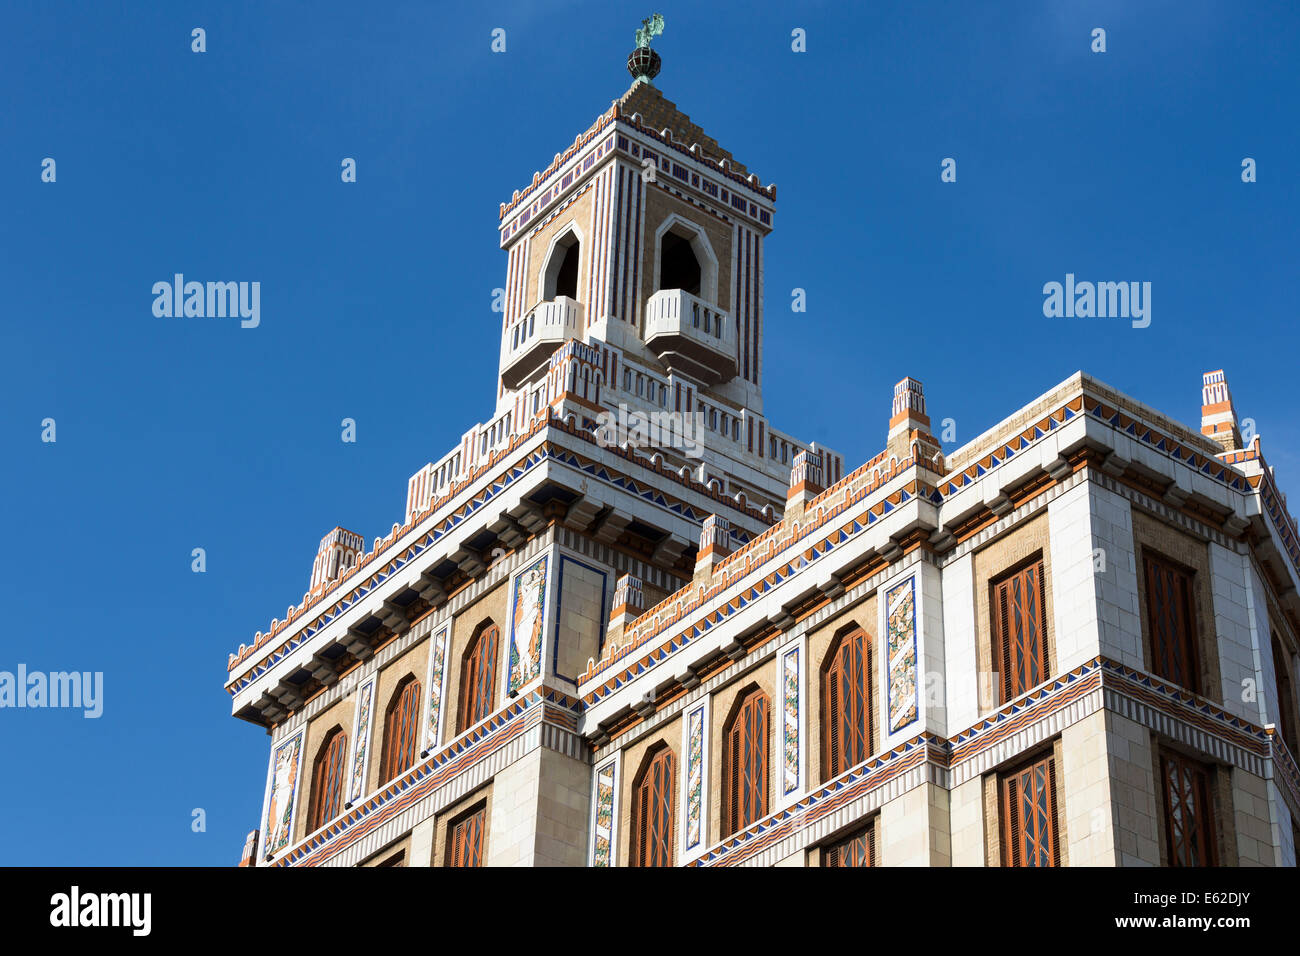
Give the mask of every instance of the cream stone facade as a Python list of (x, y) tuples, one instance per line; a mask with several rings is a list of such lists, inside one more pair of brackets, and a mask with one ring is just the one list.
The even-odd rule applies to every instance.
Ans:
[[(261, 820), (247, 843), (242, 865), (880, 865), (897, 866), (1295, 864), (1300, 781), (1294, 753), (1300, 614), (1300, 535), (1256, 440), (1245, 445), (1222, 371), (1205, 374), (1199, 433), (1079, 372), (960, 448), (945, 450), (932, 433), (922, 383), (906, 377), (895, 386), (881, 453), (847, 475), (837, 454), (772, 428), (762, 404), (763, 240), (774, 226), (775, 192), (642, 78), (500, 209), (500, 243), (507, 261), (494, 413), (409, 478), (404, 519), (371, 543), (342, 528), (324, 537), (303, 598), (229, 658), (226, 686), (235, 716), (267, 729), (271, 741)], [(699, 425), (698, 443), (646, 440), (636, 421)]]

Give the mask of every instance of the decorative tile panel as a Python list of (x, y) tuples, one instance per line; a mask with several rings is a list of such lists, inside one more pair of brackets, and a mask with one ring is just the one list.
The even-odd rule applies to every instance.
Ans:
[(917, 657), (915, 619), (915, 577), (889, 589), (886, 598), (887, 615), (888, 687), (889, 724), (891, 734), (899, 731), (918, 719)]
[(268, 853), (275, 853), (289, 844), (292, 833), (292, 821), (300, 769), (304, 730), (300, 731), (274, 750), (270, 773), (270, 786), (265, 827), (266, 838), (264, 844)]
[(426, 727), (426, 748), (435, 748), (439, 741), (441, 711), (446, 645), (449, 627), (445, 625), (434, 634), (431, 644), (429, 672), (427, 685), (429, 689), (429, 706)]
[(509, 671), (508, 687), (513, 693), (539, 676), (541, 671), (542, 638), (545, 626), (545, 611), (549, 555), (544, 555), (516, 576), (513, 583), (509, 655)]
[(596, 774), (595, 821), (593, 847), (593, 866), (608, 867), (612, 865), (612, 858), (614, 833), (615, 771), (615, 763), (611, 761)]
[(687, 767), (687, 812), (686, 847), (689, 851), (699, 846), (701, 841), (703, 796), (704, 706), (699, 706), (688, 716)]
[(365, 775), (368, 753), (368, 748), (375, 684), (375, 678), (371, 677), (359, 690), (353, 739), (354, 743), (352, 767), (351, 793), (350, 800), (354, 802), (360, 799), (364, 791)]
[(799, 657), (800, 651), (797, 647), (784, 654), (782, 667), (783, 705), (783, 722), (782, 739), (783, 757), (782, 792), (785, 796), (797, 790), (799, 782), (799, 710), (800, 704)]

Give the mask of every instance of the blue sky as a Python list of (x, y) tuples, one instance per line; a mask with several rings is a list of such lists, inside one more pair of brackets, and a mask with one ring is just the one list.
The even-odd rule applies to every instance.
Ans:
[[(403, 518), (406, 478), (492, 412), (500, 317), (489, 309), (506, 264), (497, 244), (498, 208), (630, 85), (623, 62), (648, 3), (61, 3), (11, 0), (0, 9), (0, 263), (5, 604), (10, 610), (0, 669), (103, 671), (104, 716), (90, 721), (77, 711), (0, 710), (0, 749), (8, 762), (0, 792), (0, 864), (233, 864), (260, 811), (270, 741), (258, 728), (231, 719), (223, 684), (227, 654), (302, 597), (319, 537), (338, 523), (372, 538)], [(659, 89), (780, 193), (766, 260), (766, 410), (777, 427), (842, 451), (850, 468), (882, 447), (893, 383), (908, 374), (923, 380), (933, 418), (955, 418), (959, 445), (1081, 368), (1196, 428), (1202, 371), (1225, 367), (1241, 414), (1253, 418), (1284, 489), (1300, 489), (1295, 314), (1298, 7), (1290, 2), (1044, 2), (666, 5)], [(261, 324), (153, 316), (151, 286), (178, 271), (194, 279), (261, 281)], [(1153, 323), (1043, 317), (1042, 285), (1070, 272), (1082, 279), (1151, 281)], [(340, 183), (341, 158), (357, 159), (358, 182)], [(808, 313), (790, 313), (790, 289), (806, 289)], [(942, 158), (957, 159), (957, 183), (940, 183)], [(1257, 160), (1258, 183), (1241, 183), (1242, 158)], [(206, 29), (207, 53), (191, 53), (191, 28)], [(357, 420), (357, 443), (340, 442), (342, 418)], [(1107, 30), (1107, 52), (1090, 52), (1092, 28)], [(206, 549), (207, 573), (191, 573), (193, 548)], [(56, 419), (57, 443), (41, 442), (42, 419)], [(807, 53), (791, 52), (792, 29), (807, 31)], [(57, 182), (41, 183), (43, 158), (56, 159)], [(506, 29), (506, 53), (490, 52), (495, 27)], [(206, 810), (206, 831), (192, 832), (193, 809)]]

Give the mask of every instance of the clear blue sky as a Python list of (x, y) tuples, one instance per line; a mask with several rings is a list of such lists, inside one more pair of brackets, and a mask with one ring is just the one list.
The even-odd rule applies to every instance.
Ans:
[[(651, 0), (554, 4), (8, 2), (0, 10), (0, 253), (5, 627), (0, 669), (103, 671), (105, 714), (0, 709), (0, 864), (233, 864), (261, 809), (269, 738), (231, 716), (223, 684), (227, 654), (302, 597), (319, 537), (338, 523), (372, 538), (403, 518), (406, 478), (492, 410), (500, 317), (489, 309), (506, 264), (497, 246), (498, 207), (629, 86), (623, 62)], [(963, 443), (1080, 367), (1195, 428), (1201, 371), (1225, 366), (1241, 414), (1253, 417), (1284, 489), (1300, 490), (1296, 309), (1298, 11), (1294, 2), (1044, 2), (804, 4), (666, 5), (659, 88), (780, 193), (766, 264), (766, 409), (777, 427), (841, 450), (851, 468), (882, 446), (893, 382), (908, 374), (924, 381), (932, 417), (954, 417)], [(1140, 331), (1121, 320), (1044, 319), (1042, 285), (1070, 273), (1089, 279), (1151, 281), (1153, 324)], [(153, 317), (151, 285), (178, 272), (196, 279), (261, 281), (261, 323)], [(340, 183), (341, 158), (357, 159), (358, 183)], [(793, 287), (807, 289), (808, 313), (789, 312)], [(1242, 157), (1257, 159), (1258, 183), (1241, 183)], [(940, 183), (942, 158), (957, 159), (957, 183)], [(357, 444), (340, 442), (342, 418), (357, 420)], [(1107, 29), (1107, 53), (1090, 52), (1092, 28)], [(207, 53), (189, 51), (194, 26), (207, 30)], [(194, 547), (207, 549), (207, 573), (190, 572)], [(42, 158), (57, 160), (57, 182), (40, 182)], [(494, 27), (506, 29), (507, 53), (489, 51)], [(807, 53), (790, 51), (793, 28), (807, 30)], [(57, 443), (40, 442), (44, 418), (57, 420)], [(191, 832), (192, 809), (205, 808), (207, 832)]]

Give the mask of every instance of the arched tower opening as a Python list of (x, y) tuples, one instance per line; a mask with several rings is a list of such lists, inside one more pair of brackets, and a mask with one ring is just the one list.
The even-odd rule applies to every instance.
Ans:
[(578, 296), (578, 275), (581, 242), (575, 232), (570, 231), (557, 241), (551, 250), (543, 275), (542, 300), (552, 301), (561, 295), (577, 300)]

